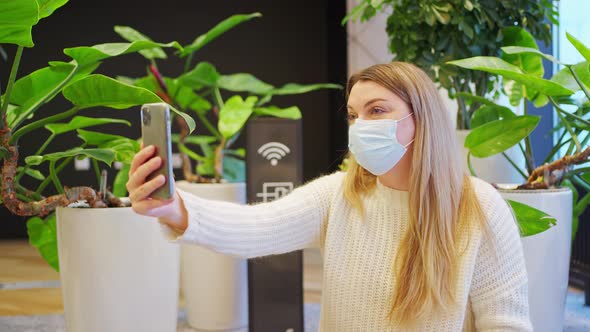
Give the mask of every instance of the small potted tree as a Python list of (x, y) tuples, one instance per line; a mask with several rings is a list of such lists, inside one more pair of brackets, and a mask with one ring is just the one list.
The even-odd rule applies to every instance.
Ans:
[[(527, 161), (526, 168), (517, 170), (527, 179), (524, 184), (509, 186), (499, 186), (502, 194), (511, 204), (521, 225), (531, 227), (528, 234), (536, 234), (535, 228), (541, 229), (557, 221), (557, 225), (538, 235), (522, 238), (529, 280), (529, 294), (532, 320), (535, 330), (557, 331), (563, 328), (565, 298), (568, 282), (571, 243), (577, 229), (578, 219), (590, 201), (590, 193), (580, 198), (575, 186), (588, 190), (590, 186), (590, 179), (587, 167), (579, 166), (589, 161), (590, 151), (590, 122), (588, 117), (590, 93), (590, 49), (568, 33), (567, 38), (585, 60), (576, 64), (564, 64), (552, 56), (541, 52), (535, 47), (504, 47), (502, 57), (473, 57), (448, 63), (465, 69), (481, 71), (498, 75), (521, 93), (511, 95), (523, 99), (524, 110), (521, 116), (506, 110), (502, 110), (490, 100), (485, 101), (490, 107), (476, 111), (471, 121), (478, 124), (466, 138), (465, 145), (471, 155), (485, 157), (500, 153), (515, 145), (523, 152)], [(536, 126), (540, 118), (528, 114), (527, 106), (530, 101), (538, 105), (551, 103), (559, 120), (555, 127), (556, 143), (542, 165), (535, 165), (530, 144), (526, 143), (532, 131)], [(565, 67), (549, 79), (543, 79), (543, 72), (534, 69), (540, 66), (542, 58)]]
[[(51, 266), (60, 271), (67, 331), (129, 331), (137, 328), (146, 331), (176, 331), (179, 252), (178, 248), (162, 239), (157, 223), (150, 218), (136, 215), (126, 203), (106, 188), (105, 174), (99, 170), (99, 163), (110, 165), (115, 161), (129, 163), (140, 146), (135, 139), (86, 130), (91, 127), (105, 124), (130, 125), (127, 121), (79, 114), (101, 107), (124, 109), (150, 102), (162, 102), (159, 97), (146, 89), (129, 85), (106, 76), (93, 73), (104, 59), (158, 47), (173, 47), (183, 50), (177, 43), (161, 44), (152, 42), (116, 43), (64, 49), (64, 53), (72, 59), (68, 62), (52, 61), (48, 66), (21, 77), (17, 74), (23, 50), (33, 46), (31, 30), (40, 20), (49, 16), (68, 1), (7, 0), (0, 2), (0, 44), (15, 44), (16, 50), (10, 74), (0, 102), (0, 158), (2, 162), (1, 189), (1, 202), (10, 212), (20, 216), (32, 216), (27, 223), (30, 242), (37, 247)], [(89, 187), (66, 188), (60, 181), (60, 172), (76, 158), (89, 157), (95, 167), (100, 190)], [(49, 130), (50, 136), (39, 147), (35, 154), (27, 156), (19, 155), (19, 143), (42, 130)], [(76, 131), (80, 140), (69, 150), (50, 153), (46, 151), (56, 137)], [(71, 109), (49, 116), (37, 112), (58, 96), (65, 98), (71, 105)], [(20, 181), (26, 175), (39, 181), (35, 188), (25, 187)], [(37, 167), (43, 163), (49, 163), (49, 171), (45, 174)], [(115, 183), (125, 184), (125, 174), (120, 172)], [(190, 117), (186, 117), (190, 129), (194, 128), (194, 123)], [(83, 205), (93, 209), (76, 209), (73, 205)], [(21, 158), (26, 163), (19, 167)]]
[[(180, 133), (173, 136), (182, 161), (183, 181), (177, 181), (177, 187), (205, 198), (246, 203), (245, 164), (245, 150), (234, 146), (247, 122), (251, 119), (263, 116), (297, 119), (301, 119), (301, 112), (297, 106), (283, 108), (268, 104), (275, 96), (300, 94), (327, 88), (332, 89), (341, 87), (334, 84), (315, 84), (303, 85), (292, 83), (277, 87), (262, 81), (248, 73), (220, 74), (213, 64), (204, 61), (193, 64), (197, 51), (224, 33), (240, 24), (262, 16), (258, 13), (234, 15), (224, 20), (186, 46), (176, 55), (186, 60), (183, 71), (173, 76), (167, 73), (161, 73), (158, 67), (158, 60), (166, 59), (164, 51), (141, 52), (148, 61), (147, 76), (139, 78), (121, 78), (136, 86), (146, 88), (180, 110), (193, 115), (198, 123), (205, 132), (198, 135), (189, 135), (189, 129), (180, 117), (177, 123)], [(195, 246), (182, 246), (181, 275), (181, 288), (185, 301), (188, 323), (194, 328), (207, 331), (233, 330), (248, 327), (247, 261), (223, 255)], [(130, 27), (118, 26), (114, 30), (122, 37), (131, 42), (150, 40), (146, 35)]]
[[(466, 70), (446, 63), (450, 61), (475, 56), (499, 56), (501, 47), (511, 45), (526, 46), (531, 47), (530, 42), (539, 39), (548, 44), (551, 40), (551, 29), (546, 19), (557, 25), (557, 11), (552, 1), (546, 0), (507, 1), (455, 0), (438, 1), (428, 0), (361, 0), (344, 20), (369, 20), (378, 13), (384, 13), (388, 16), (386, 30), (389, 37), (389, 48), (396, 60), (414, 63), (425, 71), (442, 88), (448, 91), (448, 96), (457, 102), (457, 138), (466, 161), (467, 152), (462, 145), (472, 126), (471, 119), (478, 109), (488, 107), (482, 102), (483, 98), (496, 101), (506, 93), (517, 92), (508, 84), (503, 86), (493, 73)], [(511, 169), (509, 161), (501, 154), (484, 159), (475, 158), (471, 162), (481, 178), (494, 182), (518, 181), (520, 175)], [(504, 153), (520, 165), (525, 164), (517, 149), (509, 149)], [(535, 38), (531, 40), (522, 40), (518, 27), (525, 29)], [(510, 103), (516, 107), (518, 100), (510, 97)]]

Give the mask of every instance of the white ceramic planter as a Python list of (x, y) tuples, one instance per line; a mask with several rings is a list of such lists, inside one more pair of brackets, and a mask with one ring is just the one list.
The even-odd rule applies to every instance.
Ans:
[[(473, 167), (478, 177), (490, 183), (523, 183), (525, 180), (501, 154), (497, 154), (486, 158), (476, 158), (472, 156), (471, 159)], [(464, 166), (466, 171), (469, 171), (467, 160), (468, 151), (464, 146), (465, 138), (470, 132), (470, 130), (456, 130), (456, 136)], [(518, 147), (516, 146), (507, 150), (506, 153), (521, 169), (524, 169), (525, 162), (524, 157)]]
[(127, 332), (132, 331), (175, 332), (178, 318), (179, 246), (168, 242), (162, 235), (159, 224), (155, 218), (138, 215), (129, 208), (87, 209), (70, 208), (57, 208), (58, 249), (60, 265), (60, 273), (67, 332)]
[[(240, 259), (220, 254), (198, 246), (190, 245), (182, 245), (181, 253), (181, 289), (184, 297), (188, 324), (199, 331), (248, 331), (248, 279), (247, 260)], [(194, 184), (183, 181), (176, 182), (178, 188), (204, 198), (216, 200), (220, 200), (244, 204), (246, 200), (246, 183), (208, 184)]]
[(556, 218), (557, 225), (542, 233), (528, 237), (522, 238), (523, 247), (529, 282), (529, 297), (531, 321), (535, 332), (554, 332), (563, 330), (565, 301), (567, 293), (571, 248), (572, 218), (572, 193), (568, 188), (551, 190), (500, 190), (501, 194), (505, 198), (532, 206)]

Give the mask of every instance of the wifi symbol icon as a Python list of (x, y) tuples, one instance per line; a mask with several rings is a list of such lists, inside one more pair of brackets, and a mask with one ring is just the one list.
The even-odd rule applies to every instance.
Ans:
[(276, 166), (281, 159), (291, 152), (289, 148), (285, 145), (281, 143), (277, 142), (270, 142), (261, 146), (258, 150), (258, 154), (262, 155), (265, 159), (269, 160), (272, 166)]

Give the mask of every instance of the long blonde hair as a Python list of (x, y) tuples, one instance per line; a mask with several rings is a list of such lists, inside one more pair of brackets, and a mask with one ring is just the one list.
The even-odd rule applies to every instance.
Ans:
[[(470, 233), (469, 220), (476, 220), (483, 224), (485, 218), (469, 178), (464, 172), (455, 140), (451, 119), (433, 83), (423, 71), (411, 64), (399, 62), (371, 66), (350, 77), (347, 86), (347, 95), (358, 81), (372, 81), (390, 90), (406, 102), (413, 112), (416, 125), (409, 189), (409, 227), (399, 246), (399, 251), (393, 266), (397, 279), (391, 302), (390, 321), (407, 328), (424, 316), (434, 311), (456, 306), (455, 292), (458, 275), (456, 261), (463, 251), (458, 247), (461, 234)], [(375, 187), (376, 177), (361, 167), (351, 154), (344, 186), (344, 197), (353, 207), (363, 212), (362, 195)]]

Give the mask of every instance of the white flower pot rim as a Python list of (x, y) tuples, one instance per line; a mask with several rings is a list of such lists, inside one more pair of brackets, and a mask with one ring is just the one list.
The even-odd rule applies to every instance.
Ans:
[(553, 194), (566, 193), (570, 191), (570, 187), (562, 187), (546, 189), (517, 189), (503, 188), (499, 187), (501, 188), (497, 188), (498, 191), (503, 193), (526, 194)]

